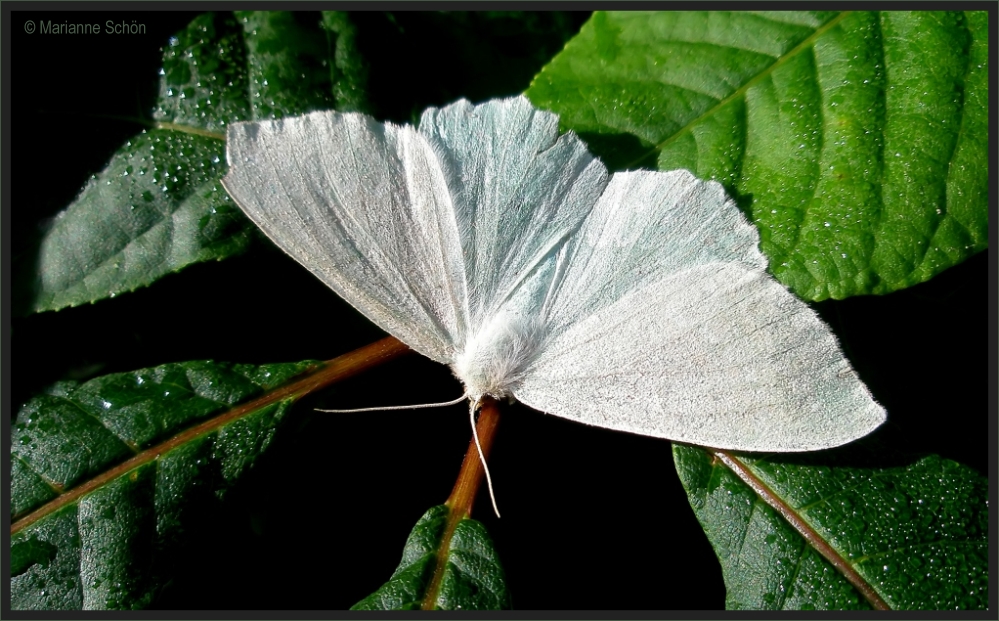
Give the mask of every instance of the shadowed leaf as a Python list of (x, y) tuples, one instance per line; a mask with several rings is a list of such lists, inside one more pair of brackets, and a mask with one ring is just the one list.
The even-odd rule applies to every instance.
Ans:
[[(234, 121), (292, 115), (342, 104), (353, 110), (363, 106), (364, 74), (351, 44), (353, 32), (347, 17), (334, 15), (304, 23), (299, 15), (279, 12), (244, 12), (235, 17), (218, 14), (202, 14), (170, 40), (163, 53), (159, 99), (154, 112), (157, 128), (142, 132), (122, 147), (54, 222), (41, 241), (31, 309), (36, 312), (83, 304), (137, 289), (193, 263), (229, 257), (245, 250), (255, 231), (218, 183), (226, 170), (224, 132)], [(338, 33), (346, 33), (348, 40), (340, 42)]]
[(20, 411), (12, 429), (12, 537), (11, 598), (13, 609), (130, 609), (146, 607), (169, 574), (172, 543), (183, 533), (186, 515), (224, 493), (272, 442), (276, 428), (293, 400), (289, 398), (252, 409), (184, 437), (179, 434), (249, 398), (282, 383), (315, 363), (301, 363), (258, 366), (191, 361), (101, 377), (82, 384), (62, 383), (28, 402)]
[(879, 466), (880, 456), (855, 446), (811, 455), (755, 457), (735, 456), (736, 464), (743, 467), (767, 488), (767, 494), (814, 532), (808, 539), (794, 528), (730, 468), (703, 449), (675, 445), (674, 458), (691, 503), (720, 560), (728, 590), (728, 609), (846, 609), (869, 608), (869, 601), (817, 550), (825, 545), (855, 573), (860, 582), (893, 609), (980, 609), (988, 607), (988, 529), (987, 480), (970, 468), (932, 455), (901, 466)]
[[(504, 574), (490, 537), (481, 523), (468, 518), (460, 520), (452, 533), (446, 532), (450, 510), (447, 506), (441, 505), (431, 509), (418, 521), (405, 544), (402, 561), (388, 582), (371, 595), (352, 607), (352, 610), (409, 610), (422, 609), (428, 596), (434, 602), (433, 609), (457, 610), (510, 609), (510, 596), (505, 583)], [(443, 573), (435, 593), (431, 593), (435, 569), (443, 560)]]

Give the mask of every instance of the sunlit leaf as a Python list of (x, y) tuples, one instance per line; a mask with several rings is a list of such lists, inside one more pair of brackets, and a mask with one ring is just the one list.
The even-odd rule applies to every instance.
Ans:
[(762, 249), (775, 276), (804, 299), (815, 300), (894, 291), (924, 281), (988, 246), (988, 18), (985, 12), (680, 12), (595, 14), (574, 40), (538, 75), (527, 94), (537, 104), (561, 114), (563, 126), (576, 131), (616, 167), (655, 166), (662, 170), (687, 168), (700, 177), (719, 180), (760, 228)]

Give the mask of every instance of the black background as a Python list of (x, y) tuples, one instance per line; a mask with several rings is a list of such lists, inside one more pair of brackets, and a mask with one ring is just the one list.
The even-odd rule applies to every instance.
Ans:
[[(8, 269), (30, 266), (37, 239), (49, 221), (141, 126), (129, 119), (148, 118), (157, 94), (161, 47), (194, 13), (128, 13), (148, 26), (145, 36), (45, 36), (23, 32), (23, 20), (43, 15), (13, 13), (5, 73), (4, 250), (4, 309), (9, 346), (4, 391), (5, 417), (49, 383), (194, 359), (258, 363), (333, 358), (383, 335), (293, 261), (261, 239), (242, 257), (192, 266), (145, 289), (91, 305), (10, 319), (24, 301), (12, 295)], [(447, 498), (470, 437), (466, 408), (338, 415), (313, 413), (311, 406), (343, 408), (450, 400), (462, 389), (445, 367), (413, 354), (304, 401), (281, 429), (273, 446), (222, 502), (208, 503), (178, 557), (176, 576), (157, 600), (156, 607), (198, 609), (344, 609), (378, 588), (397, 566), (406, 536), (423, 511)], [(517, 609), (723, 609), (724, 589), (719, 565), (675, 475), (668, 442), (577, 425), (518, 406), (506, 409), (490, 464), (503, 519), (496, 519), (482, 495), (475, 513), (494, 537)], [(813, 305), (835, 331), (862, 378), (889, 412), (889, 421), (869, 442), (941, 454), (986, 472), (991, 434), (986, 421), (987, 252), (926, 283), (894, 294)], [(358, 15), (359, 42), (371, 64), (371, 98), (378, 118), (408, 121), (412, 112), (464, 96), (474, 100), (523, 92), (535, 71), (562, 46), (557, 35), (546, 38), (511, 31), (486, 37), (458, 17), (413, 13)], [(569, 15), (541, 23), (554, 30), (579, 28), (586, 15)], [(467, 49), (482, 45), (493, 58), (485, 67)]]

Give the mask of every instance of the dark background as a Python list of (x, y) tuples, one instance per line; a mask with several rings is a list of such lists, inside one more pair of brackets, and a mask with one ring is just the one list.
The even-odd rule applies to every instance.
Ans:
[[(43, 14), (12, 14), (4, 89), (4, 311), (6, 331), (4, 409), (8, 422), (21, 404), (49, 383), (194, 359), (258, 363), (331, 358), (378, 339), (383, 334), (290, 259), (261, 239), (242, 257), (192, 266), (141, 290), (87, 306), (28, 316), (12, 316), (27, 288), (16, 267), (30, 264), (39, 234), (127, 139), (141, 131), (156, 100), (161, 48), (195, 13), (134, 13), (148, 34), (131, 36), (45, 36), (24, 34), (23, 21)], [(380, 586), (397, 566), (405, 538), (423, 511), (447, 498), (470, 438), (466, 407), (341, 415), (313, 413), (312, 406), (342, 408), (451, 400), (462, 390), (445, 367), (413, 354), (304, 401), (283, 425), (273, 446), (223, 500), (206, 505), (179, 558), (176, 576), (159, 597), (156, 607), (195, 609), (345, 609)], [(578, 425), (516, 405), (506, 410), (490, 463), (502, 519), (493, 516), (486, 496), (480, 496), (475, 516), (487, 526), (506, 569), (515, 609), (723, 609), (724, 589), (719, 566), (676, 477), (668, 442)], [(869, 442), (944, 455), (986, 472), (990, 436), (986, 420), (987, 254), (983, 253), (929, 282), (894, 294), (813, 305), (842, 341), (845, 352), (890, 417)], [(357, 15), (359, 44), (370, 62), (370, 97), (377, 118), (409, 122), (414, 112), (464, 96), (475, 101), (524, 91), (533, 75), (585, 21), (586, 14), (536, 14), (530, 21), (461, 14), (369, 13)]]

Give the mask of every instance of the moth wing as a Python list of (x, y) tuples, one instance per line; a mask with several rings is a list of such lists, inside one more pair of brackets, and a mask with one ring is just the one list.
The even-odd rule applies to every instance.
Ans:
[(369, 117), (357, 113), (316, 112), (304, 116), (264, 122), (237, 123), (229, 128), (227, 142), (230, 170), (222, 183), (243, 211), (271, 240), (376, 324), (417, 351), (441, 362), (451, 362), (467, 326), (467, 295), (461, 249), (453, 206), (438, 156), (425, 138), (412, 128), (377, 123)]
[(556, 333), (612, 303), (630, 291), (692, 266), (716, 262), (740, 264), (763, 271), (768, 263), (758, 248), (759, 236), (755, 227), (750, 224), (717, 182), (699, 180), (685, 169), (666, 172), (635, 171), (615, 174), (578, 232), (567, 241), (556, 258), (556, 276), (545, 303), (546, 321), (551, 332)]
[(533, 408), (586, 424), (718, 448), (751, 451), (807, 451), (837, 446), (866, 435), (884, 421), (885, 416), (840, 351), (833, 335), (812, 310), (765, 273), (734, 263), (711, 263), (686, 269), (632, 291), (556, 336), (536, 358), (514, 396)]
[[(531, 278), (535, 269), (548, 260), (585, 219), (607, 183), (607, 170), (572, 132), (559, 136), (557, 114), (535, 109), (523, 96), (473, 105), (463, 99), (442, 109), (430, 108), (422, 116), (419, 130), (434, 146), (441, 159), (451, 193), (465, 262), (471, 324), (479, 329), (516, 295), (522, 312), (540, 312), (541, 296), (523, 289), (545, 288), (543, 279)], [(538, 308), (522, 307), (536, 303)]]
[(765, 273), (766, 259), (757, 248), (758, 234), (717, 183), (700, 181), (684, 170), (667, 173), (641, 172), (616, 174), (580, 229), (558, 255), (558, 274), (546, 303), (549, 331), (514, 395), (530, 407), (587, 424), (720, 448), (757, 451), (804, 451), (836, 446), (867, 434), (884, 420), (884, 414), (840, 351), (832, 333), (809, 307)]

